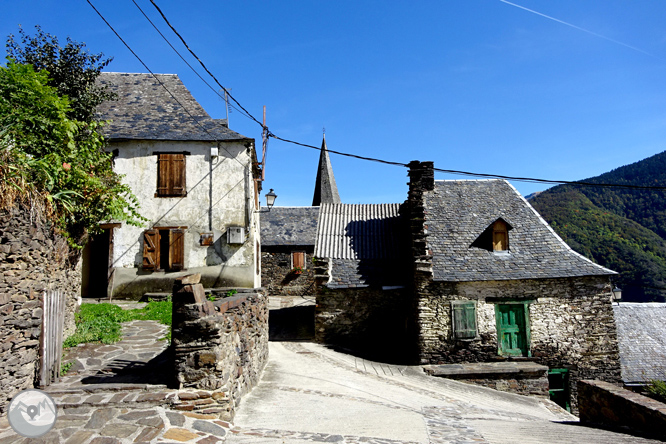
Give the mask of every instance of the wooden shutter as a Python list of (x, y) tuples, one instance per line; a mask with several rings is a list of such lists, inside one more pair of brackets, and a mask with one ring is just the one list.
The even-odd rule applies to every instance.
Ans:
[(304, 270), (306, 267), (306, 262), (305, 258), (306, 254), (305, 252), (292, 252), (292, 258), (293, 268), (299, 267)]
[(493, 251), (503, 251), (508, 250), (508, 232), (506, 223), (501, 220), (499, 220), (494, 223), (493, 228)]
[(186, 180), (185, 154), (179, 153), (163, 153), (158, 155), (158, 171), (157, 196), (186, 196)]
[(476, 337), (476, 307), (474, 302), (452, 302), (453, 325), (454, 337), (457, 339), (472, 339)]
[(185, 230), (178, 228), (180, 229), (171, 229), (169, 232), (170, 239), (169, 258), (169, 269), (173, 271), (184, 270), (184, 250), (185, 244), (184, 239)]
[(142, 265), (144, 269), (154, 270), (159, 268), (159, 234), (157, 230), (150, 229), (145, 231), (143, 236), (144, 240), (143, 245), (143, 261)]

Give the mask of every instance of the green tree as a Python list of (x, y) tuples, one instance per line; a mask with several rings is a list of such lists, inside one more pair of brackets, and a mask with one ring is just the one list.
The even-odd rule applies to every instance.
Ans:
[(36, 36), (30, 36), (21, 28), (19, 28), (20, 42), (15, 41), (15, 35), (9, 35), (6, 45), (7, 49), (7, 56), (11, 57), (17, 64), (32, 64), (37, 71), (46, 70), (49, 74), (48, 86), (56, 87), (59, 95), (69, 97), (71, 107), (67, 114), (70, 119), (86, 122), (94, 121), (95, 110), (97, 106), (107, 100), (113, 99), (114, 95), (107, 88), (96, 85), (96, 79), (104, 68), (111, 62), (112, 58), (105, 58), (103, 54), (91, 54), (85, 48), (85, 44), (76, 42), (67, 37), (67, 42), (64, 48), (60, 46), (57, 37), (44, 32), (40, 26), (36, 26)]
[(121, 177), (112, 170), (111, 155), (103, 151), (103, 137), (98, 131), (100, 123), (72, 120), (67, 115), (72, 111), (68, 97), (59, 95), (56, 89), (48, 85), (49, 79), (47, 70), (35, 71), (32, 65), (17, 64), (9, 58), (6, 66), (0, 66), (0, 209), (6, 209), (15, 203), (17, 198), (43, 199), (46, 203), (50, 217), (74, 247), (85, 243), (87, 232), (97, 232), (99, 221), (116, 220), (137, 225), (144, 219), (138, 214), (138, 203), (128, 186), (122, 184)]

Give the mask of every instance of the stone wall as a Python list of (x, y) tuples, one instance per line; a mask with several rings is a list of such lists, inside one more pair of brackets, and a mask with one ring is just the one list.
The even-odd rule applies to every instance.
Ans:
[(582, 423), (598, 424), (610, 427), (626, 427), (643, 432), (662, 440), (666, 440), (666, 404), (606, 382), (585, 380), (578, 383), (578, 402), (580, 419)]
[[(64, 337), (71, 335), (75, 331), (74, 317), (80, 293), (81, 275), (77, 254), (72, 254), (65, 239), (55, 234), (44, 221), (37, 208), (18, 207), (9, 211), (0, 212), (0, 339), (0, 412), (4, 410), (13, 396), (21, 390), (34, 387), (38, 383), (40, 330), (42, 321), (43, 290), (48, 289), (58, 289), (65, 292), (66, 298), (65, 329)], [(78, 264), (72, 266), (72, 260)]]
[(175, 362), (176, 386), (180, 389), (204, 390), (210, 392), (210, 397), (193, 396), (194, 402), (181, 405), (180, 409), (195, 410), (208, 414), (217, 414), (221, 419), (232, 420), (242, 396), (251, 390), (258, 382), (268, 357), (268, 320), (267, 297), (260, 293), (240, 293), (236, 296), (213, 301), (206, 300), (199, 274), (176, 279), (173, 294), (173, 317), (172, 344)]
[[(288, 247), (262, 247), (261, 260), (261, 267), (262, 287), (266, 288), (269, 295), (285, 295), (289, 296), (314, 295), (314, 269), (311, 262), (313, 250), (313, 246), (299, 247), (286, 246)], [(304, 251), (306, 254), (306, 268), (299, 276), (291, 272), (292, 268), (291, 255), (291, 251)]]
[(406, 329), (407, 315), (405, 308), (408, 304), (407, 295), (404, 289), (385, 290), (370, 288), (330, 289), (324, 286), (317, 288), (315, 315), (315, 340), (318, 342), (338, 346), (358, 352), (369, 358), (386, 362), (406, 362), (413, 355)]
[[(453, 283), (431, 282), (421, 287), (418, 298), (420, 363), (431, 364), (462, 362), (485, 362), (499, 359), (495, 310), (495, 304), (507, 301), (529, 301), (530, 354), (535, 361), (551, 368), (569, 368), (570, 392), (572, 396), (572, 407), (575, 411), (577, 382), (582, 379), (597, 379), (613, 382), (620, 381), (619, 352), (610, 296), (610, 285), (606, 277), (580, 277), (552, 279)], [(454, 340), (451, 322), (451, 303), (455, 300), (477, 301), (477, 325), (478, 337), (473, 340)]]

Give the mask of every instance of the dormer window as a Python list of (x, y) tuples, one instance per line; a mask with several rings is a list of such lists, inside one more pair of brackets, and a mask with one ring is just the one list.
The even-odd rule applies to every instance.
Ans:
[(497, 252), (502, 251), (507, 251), (509, 238), (508, 237), (508, 228), (506, 223), (503, 220), (499, 219), (493, 223), (493, 242), (492, 240), (493, 251)]
[(499, 218), (486, 227), (486, 228), (475, 240), (470, 246), (471, 247), (479, 248), (491, 252), (509, 254), (509, 232), (513, 227), (502, 218)]

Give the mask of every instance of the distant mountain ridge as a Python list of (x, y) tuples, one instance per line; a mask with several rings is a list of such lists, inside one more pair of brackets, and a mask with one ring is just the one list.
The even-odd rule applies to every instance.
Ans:
[[(561, 185), (527, 197), (535, 208), (573, 249), (600, 264), (621, 273), (615, 282), (623, 289), (623, 300), (640, 302), (653, 301), (666, 301), (666, 190), (653, 190), (604, 187)], [(666, 187), (666, 151), (640, 161), (582, 181), (589, 183)]]

